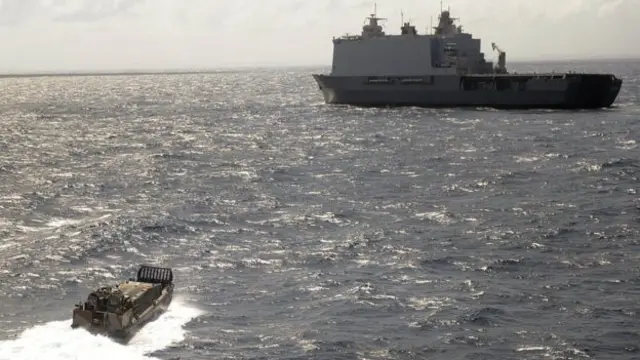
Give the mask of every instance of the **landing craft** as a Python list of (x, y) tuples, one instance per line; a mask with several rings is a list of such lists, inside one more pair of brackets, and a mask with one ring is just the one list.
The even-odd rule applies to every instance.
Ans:
[(498, 63), (494, 67), (481, 51), (481, 40), (474, 37), (457, 25), (449, 10), (441, 10), (438, 25), (431, 34), (419, 34), (415, 26), (403, 21), (400, 34), (386, 34), (379, 22), (384, 18), (378, 18), (374, 9), (360, 35), (347, 35), (333, 39), (333, 58), (331, 74), (312, 74), (327, 103), (366, 106), (473, 107), (516, 108), (594, 109), (610, 107), (617, 97), (623, 81), (612, 74), (584, 73), (509, 73), (506, 64), (506, 52), (492, 42), (492, 49), (498, 53)]
[(171, 302), (174, 288), (172, 269), (141, 265), (137, 273), (137, 278), (111, 286), (102, 287), (90, 293), (85, 302), (78, 303), (73, 310), (72, 328), (83, 328), (94, 334), (101, 334), (117, 339), (127, 341), (146, 324), (153, 320), (167, 310)]

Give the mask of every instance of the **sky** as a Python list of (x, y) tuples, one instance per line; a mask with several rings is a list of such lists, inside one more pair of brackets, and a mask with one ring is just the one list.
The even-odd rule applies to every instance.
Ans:
[[(0, 42), (2, 49), (0, 72), (89, 71), (200, 69), (253, 66), (328, 66), (331, 62), (333, 36), (360, 32), (366, 16), (373, 11), (373, 2), (377, 3), (378, 16), (388, 18), (384, 29), (388, 33), (400, 33), (401, 11), (423, 34), (429, 26), (431, 17), (436, 22), (440, 7), (440, 0), (110, 0), (0, 0)], [(554, 60), (589, 58), (640, 58), (640, 44), (637, 40), (640, 17), (640, 0), (450, 0), (444, 2), (466, 31), (483, 40), (483, 49), (488, 60), (496, 60), (489, 44), (496, 42), (507, 54), (507, 61)]]

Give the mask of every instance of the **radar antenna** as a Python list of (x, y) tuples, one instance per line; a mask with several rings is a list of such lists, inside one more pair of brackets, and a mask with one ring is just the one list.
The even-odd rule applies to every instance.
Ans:
[(369, 25), (378, 26), (378, 21), (384, 20), (388, 20), (385, 18), (383, 18), (377, 17), (377, 3), (374, 3), (374, 9), (373, 13), (370, 14), (370, 16), (364, 19), (369, 21)]
[(450, 6), (447, 10), (442, 10), (442, 1), (441, 3), (441, 11), (438, 17), (439, 22), (436, 28), (432, 27), (435, 31), (435, 35), (446, 37), (452, 36), (461, 32), (462, 30), (461, 26), (456, 26), (454, 21), (460, 20), (451, 16)]
[(495, 67), (495, 72), (498, 73), (507, 73), (506, 66), (506, 53), (499, 48), (498, 45), (493, 42), (491, 44), (493, 50), (498, 52), (498, 63)]
[(383, 36), (386, 34), (382, 30), (382, 26), (378, 24), (378, 21), (385, 20), (387, 18), (381, 18), (377, 17), (377, 5), (378, 4), (374, 3), (374, 12), (368, 17), (364, 20), (368, 20), (368, 24), (364, 25), (362, 31), (362, 36), (365, 37)]

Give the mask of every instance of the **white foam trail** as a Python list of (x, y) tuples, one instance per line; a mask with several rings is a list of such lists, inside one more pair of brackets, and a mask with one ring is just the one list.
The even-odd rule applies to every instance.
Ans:
[(152, 352), (163, 349), (172, 344), (184, 340), (185, 332), (182, 326), (203, 312), (184, 303), (179, 298), (175, 298), (166, 313), (140, 330), (132, 340), (126, 345), (119, 344), (105, 337), (92, 335), (80, 329), (70, 329), (71, 320), (51, 322), (25, 330), (17, 339), (0, 342), (0, 360), (25, 360), (38, 359), (59, 360), (84, 359), (99, 360), (103, 359), (136, 360), (148, 360), (156, 358), (145, 355)]

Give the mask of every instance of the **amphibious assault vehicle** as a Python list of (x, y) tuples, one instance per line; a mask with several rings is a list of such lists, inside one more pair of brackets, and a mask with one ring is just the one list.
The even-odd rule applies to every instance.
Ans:
[(101, 334), (114, 338), (127, 341), (147, 323), (153, 320), (166, 311), (171, 302), (174, 288), (172, 269), (141, 265), (137, 273), (137, 278), (111, 286), (102, 287), (90, 293), (85, 302), (81, 302), (73, 308), (72, 328), (83, 328), (94, 334)]

